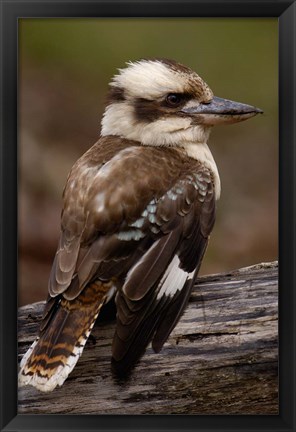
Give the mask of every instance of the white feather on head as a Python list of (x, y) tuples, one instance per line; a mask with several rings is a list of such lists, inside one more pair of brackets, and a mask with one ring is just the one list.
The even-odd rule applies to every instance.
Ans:
[(119, 74), (115, 75), (111, 81), (110, 86), (124, 88), (126, 97), (142, 97), (149, 100), (155, 100), (168, 93), (181, 93), (185, 92), (190, 88), (196, 87), (197, 92), (200, 87), (203, 92), (209, 92), (209, 98), (213, 96), (212, 92), (207, 85), (196, 72), (188, 68), (178, 64), (174, 62), (171, 67), (169, 61), (153, 60), (141, 60), (134, 62), (127, 62), (128, 68), (119, 69)]

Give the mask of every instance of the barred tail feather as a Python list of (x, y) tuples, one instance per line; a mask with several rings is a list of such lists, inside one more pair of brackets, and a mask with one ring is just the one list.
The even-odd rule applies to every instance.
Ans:
[(107, 291), (111, 288), (99, 283), (95, 283), (90, 285), (81, 293), (77, 299), (70, 301), (62, 299), (58, 307), (44, 332), (34, 342), (24, 356), (20, 364), (19, 381), (19, 386), (31, 385), (44, 392), (49, 392), (62, 385), (72, 371), (83, 351), (84, 347), (106, 297)]

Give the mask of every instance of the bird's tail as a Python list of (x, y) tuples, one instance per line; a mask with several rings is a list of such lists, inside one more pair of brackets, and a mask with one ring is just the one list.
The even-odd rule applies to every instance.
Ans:
[(51, 308), (49, 321), (47, 315), (43, 320), (46, 324), (40, 335), (31, 346), (24, 356), (20, 364), (19, 381), (20, 386), (27, 385), (31, 385), (42, 391), (47, 392), (54, 390), (55, 387), (62, 385), (76, 364), (84, 348), (86, 342), (102, 306), (106, 299), (111, 286), (100, 282), (96, 282), (87, 286), (77, 298), (70, 301), (63, 298)]

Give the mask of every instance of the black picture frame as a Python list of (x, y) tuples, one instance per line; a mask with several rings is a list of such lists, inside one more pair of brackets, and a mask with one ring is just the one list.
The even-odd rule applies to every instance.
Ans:
[[(60, 431), (64, 430), (83, 431), (91, 430), (110, 431), (132, 430), (153, 431), (176, 430), (193, 431), (237, 431), (296, 431), (295, 410), (296, 403), (295, 396), (295, 292), (296, 281), (295, 274), (295, 165), (296, 160), (295, 145), (296, 58), (295, 53), (296, 5), (294, 0), (200, 0), (121, 1), (97, 1), (70, 0), (66, 1), (23, 1), (1, 0), (1, 51), (2, 55), (1, 106), (1, 256), (0, 264), (1, 286), (1, 413), (1, 431)], [(214, 416), (146, 416), (140, 415), (131, 416), (21, 415), (17, 415), (17, 193), (18, 189), (17, 168), (17, 73), (18, 19), (28, 17), (112, 17), (278, 17), (279, 33), (279, 171), (280, 175), (279, 194), (279, 339), (280, 364), (279, 371), (279, 415)]]

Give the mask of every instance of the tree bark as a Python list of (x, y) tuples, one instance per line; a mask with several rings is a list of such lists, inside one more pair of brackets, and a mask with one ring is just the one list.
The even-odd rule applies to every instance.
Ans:
[[(277, 262), (260, 264), (228, 273), (201, 277), (197, 280), (186, 311), (159, 354), (154, 354), (150, 346), (127, 382), (119, 382), (112, 375), (110, 365), (111, 345), (116, 321), (101, 321), (97, 323), (77, 365), (62, 387), (44, 394), (29, 386), (19, 389), (19, 413), (58, 414), (162, 414), (278, 414), (278, 271)], [(19, 356), (21, 357), (36, 337), (44, 303), (40, 302), (19, 308)]]

